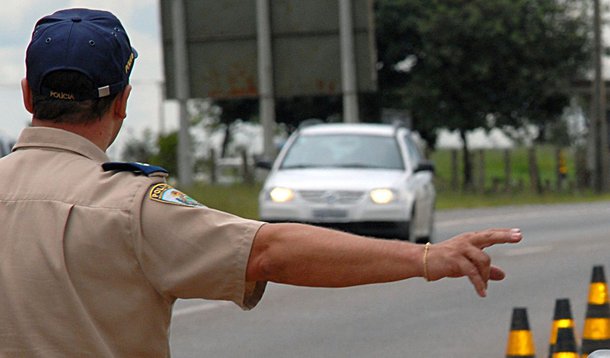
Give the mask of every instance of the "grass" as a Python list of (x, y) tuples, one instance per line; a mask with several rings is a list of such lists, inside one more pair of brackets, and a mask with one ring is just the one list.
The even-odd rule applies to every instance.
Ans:
[[(575, 189), (575, 152), (570, 148), (561, 148), (567, 169), (567, 174), (560, 190), (557, 184), (557, 158), (556, 147), (548, 145), (536, 146), (536, 155), (541, 181), (544, 191), (541, 195), (531, 190), (527, 148), (520, 147), (510, 151), (510, 159), (511, 179), (508, 188), (504, 186), (505, 178), (505, 150), (485, 150), (483, 155), (484, 161), (484, 187), (476, 189), (472, 192), (466, 192), (460, 189), (454, 190), (451, 186), (452, 154), (450, 150), (439, 150), (432, 153), (431, 158), (436, 166), (437, 209), (485, 207), (510, 205), (549, 204), (610, 200), (610, 194), (600, 195), (587, 189), (579, 190)], [(473, 151), (472, 160), (474, 170), (473, 177), (478, 181), (481, 156), (480, 151)], [(462, 181), (462, 160), (460, 151), (457, 158), (458, 170), (458, 182)], [(494, 187), (494, 182), (499, 184)]]
[(189, 195), (201, 203), (209, 207), (227, 212), (247, 218), (254, 219), (258, 219), (258, 193), (261, 187), (260, 184), (249, 185), (243, 184), (218, 185), (204, 184), (198, 184), (188, 190)]
[[(511, 179), (511, 186), (529, 188), (530, 181), (527, 148), (520, 147), (510, 151)], [(504, 150), (484, 150), (484, 175), (486, 188), (491, 187), (494, 180), (504, 183), (505, 173), (505, 155)], [(545, 145), (536, 147), (536, 155), (542, 183), (556, 183), (557, 178), (556, 171), (556, 149), (552, 146)], [(436, 184), (439, 191), (450, 190), (452, 154), (450, 150), (438, 150), (433, 152), (430, 159), (436, 164)], [(566, 161), (568, 175), (566, 179), (567, 182), (573, 181), (575, 171), (573, 151), (565, 147), (562, 152)], [(475, 181), (479, 176), (479, 170), (481, 159), (481, 151), (474, 151), (471, 155)], [(461, 150), (457, 155), (458, 178), (461, 183), (463, 170)]]
[[(542, 146), (537, 149), (537, 154), (541, 178), (543, 182), (551, 183), (542, 195), (531, 192), (529, 184), (529, 171), (527, 163), (527, 153), (525, 149), (521, 148), (511, 151), (511, 171), (512, 185), (510, 189), (497, 191), (491, 189), (494, 179), (504, 183), (504, 152), (497, 150), (485, 150), (485, 189), (469, 192), (451, 189), (450, 185), (451, 171), (451, 152), (446, 150), (440, 150), (433, 153), (431, 157), (436, 166), (437, 210), (514, 205), (571, 203), (610, 200), (610, 194), (599, 195), (589, 190), (566, 189), (562, 190), (552, 189), (556, 180), (555, 168), (556, 164), (555, 149), (549, 146)], [(221, 185), (199, 184), (185, 191), (194, 198), (209, 207), (221, 210), (244, 217), (254, 219), (258, 219), (258, 193), (261, 187), (259, 183), (254, 185), (240, 184)], [(566, 188), (573, 187), (574, 175), (574, 156), (572, 151), (565, 149), (568, 171)], [(473, 163), (476, 169), (478, 158), (475, 152)], [(458, 156), (459, 171), (461, 175), (461, 157)]]

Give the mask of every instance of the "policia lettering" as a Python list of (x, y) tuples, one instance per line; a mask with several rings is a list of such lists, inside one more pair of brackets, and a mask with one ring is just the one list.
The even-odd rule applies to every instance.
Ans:
[(76, 99), (74, 95), (69, 93), (53, 91), (50, 91), (49, 93), (49, 97), (56, 99), (65, 100), (74, 100)]
[(154, 185), (149, 192), (149, 198), (156, 201), (178, 205), (188, 206), (193, 207), (205, 207), (201, 204), (187, 195), (183, 193), (169, 185), (164, 183)]

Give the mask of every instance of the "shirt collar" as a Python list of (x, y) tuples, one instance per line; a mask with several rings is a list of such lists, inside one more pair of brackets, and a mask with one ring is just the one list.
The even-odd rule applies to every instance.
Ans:
[(60, 129), (44, 127), (31, 127), (23, 129), (13, 149), (14, 152), (21, 149), (36, 148), (46, 148), (73, 152), (98, 162), (107, 162), (109, 159), (105, 152), (93, 143), (84, 137), (68, 131)]

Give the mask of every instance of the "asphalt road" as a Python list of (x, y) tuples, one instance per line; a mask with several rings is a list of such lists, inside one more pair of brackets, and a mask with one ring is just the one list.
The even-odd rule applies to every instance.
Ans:
[(431, 357), (464, 358), (505, 356), (512, 309), (516, 307), (526, 307), (538, 357), (547, 355), (555, 298), (570, 298), (577, 336), (582, 336), (591, 273), (593, 265), (605, 265), (607, 277), (610, 269), (610, 203), (514, 207), (438, 212), (436, 218), (436, 240), (441, 241), (461, 232), (492, 227), (521, 227), (525, 240), (520, 244), (488, 248), (493, 262), (504, 269), (508, 276), (504, 281), (490, 284), (487, 298), (479, 298), (466, 279), (445, 279), (431, 284), (417, 278), (396, 283), (344, 289), (313, 289), (270, 284), (260, 304), (252, 311), (246, 313), (230, 303), (195, 300), (178, 302), (175, 308), (171, 336), (172, 356), (180, 358), (193, 357), (308, 357)]

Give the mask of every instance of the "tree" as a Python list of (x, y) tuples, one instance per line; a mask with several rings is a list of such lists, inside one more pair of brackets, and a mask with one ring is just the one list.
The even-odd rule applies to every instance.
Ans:
[(205, 131), (210, 133), (222, 129), (224, 133), (220, 156), (224, 158), (227, 154), (227, 150), (232, 139), (232, 131), (234, 123), (239, 119), (247, 121), (256, 116), (258, 109), (258, 101), (255, 99), (248, 98), (244, 99), (217, 100), (213, 101), (208, 99), (192, 101), (190, 110), (192, 113), (191, 125), (201, 125)]
[[(209, 133), (220, 130), (224, 131), (220, 157), (225, 157), (228, 153), (229, 146), (232, 140), (232, 132), (238, 120), (254, 122), (258, 120), (258, 99), (248, 98), (241, 99), (230, 99), (222, 100), (200, 99), (191, 101), (189, 110), (192, 114), (191, 125), (196, 126), (202, 126), (204, 130)], [(283, 125), (290, 132), (296, 129), (302, 121), (314, 118), (325, 120), (331, 120), (335, 118), (339, 118), (342, 107), (342, 101), (341, 96), (300, 96), (287, 98), (276, 98), (275, 106), (276, 122)], [(376, 106), (370, 106), (371, 101), (370, 96), (362, 95), (361, 111), (363, 117), (374, 117), (376, 113)]]
[(586, 69), (589, 59), (589, 27), (580, 10), (581, 2), (568, 0), (378, 0), (376, 9), (378, 53), (380, 62), (379, 85), (384, 105), (401, 106), (410, 110), (417, 130), (427, 139), (434, 138), (434, 130), (443, 127), (460, 132), (463, 140), (464, 186), (470, 187), (473, 181), (466, 132), (479, 127), (488, 128), (492, 125), (520, 127), (528, 123), (540, 124), (555, 120), (569, 101), (570, 82)]
[(158, 152), (151, 158), (151, 163), (162, 167), (166, 169), (170, 173), (177, 173), (177, 157), (178, 135), (178, 131), (174, 131), (168, 134), (160, 135), (157, 139)]
[(122, 159), (126, 161), (135, 162), (140, 162), (149, 163), (155, 154), (156, 150), (152, 132), (151, 130), (147, 128), (143, 131), (141, 140), (131, 133), (128, 140), (122, 150)]
[(169, 171), (170, 175), (177, 172), (177, 150), (178, 132), (174, 131), (168, 134), (160, 135), (154, 138), (150, 128), (143, 131), (141, 139), (131, 134), (122, 151), (122, 160), (137, 162), (142, 162), (160, 166)]
[(299, 124), (305, 120), (314, 118), (317, 119), (326, 120), (330, 117), (339, 117), (342, 110), (342, 101), (341, 96), (298, 96), (300, 97), (282, 98), (277, 100), (276, 105), (276, 122), (285, 124), (289, 131), (292, 131), (299, 127)]

